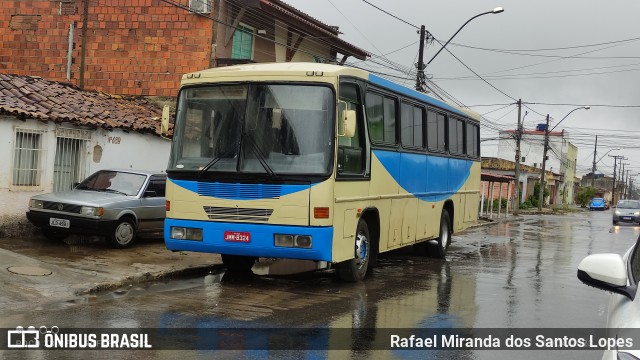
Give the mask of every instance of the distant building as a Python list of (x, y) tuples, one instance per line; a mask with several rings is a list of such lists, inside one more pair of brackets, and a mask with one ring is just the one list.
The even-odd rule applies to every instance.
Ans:
[[(549, 204), (573, 204), (575, 196), (574, 192), (575, 184), (574, 179), (576, 174), (577, 148), (566, 139), (567, 132), (549, 132), (549, 144), (545, 169), (551, 173), (557, 174), (553, 181), (548, 181), (550, 196), (547, 200)], [(535, 130), (523, 130), (521, 141), (521, 164), (541, 170), (544, 150), (544, 140), (545, 136), (544, 123)], [(516, 142), (515, 138), (516, 130), (500, 131), (497, 158), (515, 162), (515, 156)]]

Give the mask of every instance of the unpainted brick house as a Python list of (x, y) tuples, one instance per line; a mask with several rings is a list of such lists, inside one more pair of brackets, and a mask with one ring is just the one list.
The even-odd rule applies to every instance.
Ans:
[(92, 89), (112, 94), (154, 96), (176, 96), (181, 74), (212, 67), (251, 62), (315, 61), (320, 62), (344, 61), (348, 55), (363, 60), (370, 54), (338, 38), (339, 31), (278, 0), (18, 0), (4, 0), (0, 13), (0, 73), (37, 76), (51, 80), (67, 82), (85, 89)]

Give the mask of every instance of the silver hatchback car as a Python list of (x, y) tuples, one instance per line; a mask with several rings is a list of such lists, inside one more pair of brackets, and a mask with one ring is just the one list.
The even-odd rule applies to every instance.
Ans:
[(34, 196), (30, 199), (29, 210), (26, 215), (30, 222), (40, 228), (47, 238), (61, 240), (73, 233), (105, 236), (113, 247), (122, 248), (130, 246), (134, 241), (138, 233), (162, 233), (165, 215), (165, 194), (166, 174), (146, 171), (124, 170), (100, 170), (87, 178), (70, 191), (56, 192)]
[(640, 200), (619, 200), (615, 208), (612, 221), (614, 226), (619, 222), (623, 222), (640, 223)]

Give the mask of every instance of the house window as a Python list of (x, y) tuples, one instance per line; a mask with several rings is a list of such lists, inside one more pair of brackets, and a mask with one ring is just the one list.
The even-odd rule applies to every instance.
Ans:
[(207, 14), (211, 12), (211, 1), (209, 0), (189, 0), (189, 7), (192, 12), (196, 13)]
[(231, 55), (233, 59), (252, 59), (253, 41), (253, 30), (250, 28), (242, 26), (238, 26), (235, 31), (233, 36), (232, 53)]
[(22, 129), (16, 129), (16, 134), (14, 151), (13, 174), (12, 185), (17, 186), (40, 187), (42, 175), (44, 171), (43, 167), (45, 162), (44, 155), (43, 138), (44, 130)]

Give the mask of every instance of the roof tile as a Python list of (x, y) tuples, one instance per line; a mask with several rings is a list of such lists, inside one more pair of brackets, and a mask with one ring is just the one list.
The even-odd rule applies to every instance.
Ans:
[(160, 135), (161, 117), (161, 109), (139, 99), (128, 99), (107, 94), (101, 92), (84, 90), (69, 84), (51, 81), (36, 77), (7, 74), (0, 74), (0, 114), (17, 116), (23, 118), (31, 118), (43, 121), (66, 122), (78, 125), (86, 125), (108, 129), (116, 128)]

